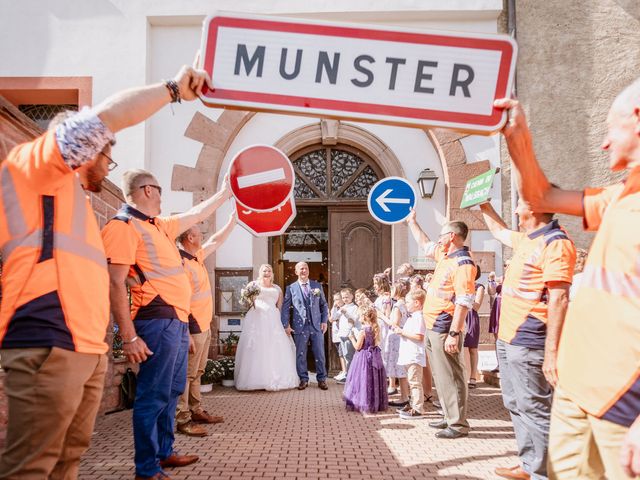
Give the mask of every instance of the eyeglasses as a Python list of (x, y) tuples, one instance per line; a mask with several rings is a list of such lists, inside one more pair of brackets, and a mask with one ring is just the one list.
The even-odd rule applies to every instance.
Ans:
[(455, 232), (449, 231), (447, 232), (441, 233), (439, 236), (439, 238), (443, 238), (443, 237), (452, 233), (453, 233)]
[(161, 196), (162, 192), (162, 187), (159, 186), (154, 184), (144, 184), (146, 185), (141, 185), (139, 188), (151, 187), (156, 189), (159, 193)]
[(103, 152), (100, 152), (103, 156), (107, 158), (109, 162), (108, 165), (108, 169), (109, 171), (113, 171), (118, 165), (110, 156)]

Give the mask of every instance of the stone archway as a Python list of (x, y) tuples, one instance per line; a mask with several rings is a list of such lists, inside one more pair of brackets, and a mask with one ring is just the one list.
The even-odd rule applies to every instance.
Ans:
[[(195, 114), (185, 132), (185, 136), (203, 144), (195, 167), (174, 165), (171, 184), (172, 190), (192, 192), (194, 204), (212, 195), (216, 191), (221, 166), (229, 148), (238, 133), (255, 113), (235, 110), (225, 110), (215, 122), (199, 112)], [(443, 129), (424, 129), (425, 134), (436, 150), (445, 176), (446, 202), (446, 217), (451, 220), (461, 220), (466, 222), (471, 230), (487, 230), (479, 212), (458, 209), (466, 181), (486, 170), (490, 167), (488, 160), (468, 163), (461, 140), (469, 135)], [(287, 154), (315, 143), (332, 144), (345, 143), (364, 150), (369, 156), (376, 159), (386, 175), (402, 175), (402, 166), (392, 151), (376, 136), (359, 127), (334, 120), (324, 120), (295, 130), (276, 141), (275, 145)], [(405, 224), (399, 224), (394, 227), (393, 259), (408, 258), (408, 244)], [(253, 238), (253, 265), (266, 262), (268, 258), (267, 239)], [(483, 271), (494, 268), (495, 256), (494, 252), (475, 252), (475, 256)], [(205, 225), (204, 231), (210, 235), (215, 228), (215, 217)], [(212, 277), (215, 267), (215, 256), (207, 260), (207, 268)]]

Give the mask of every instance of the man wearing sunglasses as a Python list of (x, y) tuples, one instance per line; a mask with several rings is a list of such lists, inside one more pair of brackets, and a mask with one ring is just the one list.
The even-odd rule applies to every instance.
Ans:
[[(226, 176), (219, 192), (184, 213), (160, 217), (162, 189), (154, 175), (146, 170), (127, 170), (123, 175), (122, 188), (127, 202), (104, 228), (102, 234), (107, 257), (111, 288), (111, 308), (123, 340), (123, 350), (129, 361), (140, 364), (135, 402), (133, 408), (133, 425), (136, 471), (136, 479), (167, 478), (162, 468), (186, 466), (198, 460), (196, 455), (179, 455), (173, 449), (176, 408), (187, 381), (188, 352), (195, 353), (195, 345), (189, 335), (189, 315), (191, 311), (191, 284), (175, 241), (184, 232), (213, 214), (231, 195)], [(131, 288), (131, 308), (126, 288), (127, 283)]]
[(477, 271), (476, 266), (471, 257), (468, 247), (463, 246), (468, 234), (468, 225), (459, 221), (448, 222), (442, 228), (437, 242), (430, 241), (426, 234), (417, 223), (415, 210), (411, 212), (407, 222), (414, 238), (427, 256), (436, 260), (437, 265), (427, 289), (427, 296), (424, 306), (423, 315), (427, 329), (426, 344), (427, 351), (434, 374), (437, 391), (444, 415), (441, 420), (430, 422), (430, 426), (440, 430), (435, 436), (441, 439), (454, 439), (467, 436), (469, 432), (469, 424), (467, 418), (468, 387), (464, 367), (463, 344), (465, 317), (475, 298), (475, 278)]
[(173, 80), (117, 93), (93, 108), (65, 115), (54, 123), (48, 131), (32, 141), (15, 147), (0, 166), (0, 249), (3, 257), (2, 300), (0, 307), (0, 346), (9, 414), (5, 449), (0, 458), (0, 479), (47, 478), (76, 478), (81, 456), (88, 447), (101, 398), (107, 364), (105, 334), (109, 321), (109, 278), (106, 259), (98, 225), (84, 191), (100, 191), (102, 181), (116, 165), (110, 157), (116, 132), (142, 122), (171, 101), (196, 99), (205, 84), (212, 86), (207, 73), (184, 66)]

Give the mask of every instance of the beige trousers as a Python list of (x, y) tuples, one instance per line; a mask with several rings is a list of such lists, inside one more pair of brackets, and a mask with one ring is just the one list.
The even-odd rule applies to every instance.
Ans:
[(444, 413), (444, 417), (450, 428), (463, 433), (469, 433), (469, 424), (467, 420), (468, 388), (464, 363), (464, 355), (463, 350), (464, 335), (459, 336), (459, 352), (455, 354), (449, 354), (443, 349), (448, 334), (435, 332), (427, 328), (426, 348), (428, 356), (434, 375), (438, 397)]
[(406, 365), (407, 377), (407, 382), (408, 380), (411, 396), (411, 405), (412, 409), (420, 413), (423, 413), (424, 401), (424, 394), (422, 382), (423, 376), (423, 367), (418, 364), (410, 364)]
[(195, 353), (189, 353), (187, 372), (187, 381), (184, 392), (179, 399), (176, 415), (176, 423), (181, 424), (188, 423), (191, 419), (191, 413), (200, 413), (202, 409), (201, 404), (201, 394), (200, 390), (201, 378), (206, 366), (211, 338), (211, 329), (207, 331), (191, 335), (195, 345)]
[(102, 395), (108, 358), (103, 354), (85, 354), (54, 347), (47, 348), (4, 349), (0, 351), (1, 363), (6, 372), (5, 389), (8, 400), (9, 416), (5, 450), (0, 458), (0, 478), (16, 480), (68, 480), (77, 478), (80, 458), (89, 445)]
[(550, 480), (561, 479), (602, 479), (617, 480), (628, 479), (621, 467), (619, 459), (620, 447), (629, 428), (593, 416), (585, 412), (564, 393), (561, 388), (556, 388), (552, 406), (548, 456), (549, 460), (548, 475)]

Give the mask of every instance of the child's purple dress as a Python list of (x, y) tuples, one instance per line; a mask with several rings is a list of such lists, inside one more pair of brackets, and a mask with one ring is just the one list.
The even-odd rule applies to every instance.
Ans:
[(347, 410), (371, 413), (388, 410), (387, 381), (380, 348), (376, 346), (372, 328), (367, 326), (364, 330), (365, 336), (363, 348), (355, 353), (347, 377), (343, 395), (346, 403)]

